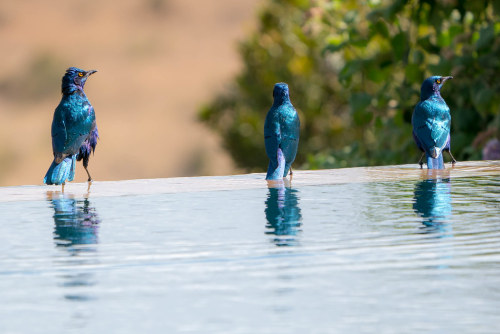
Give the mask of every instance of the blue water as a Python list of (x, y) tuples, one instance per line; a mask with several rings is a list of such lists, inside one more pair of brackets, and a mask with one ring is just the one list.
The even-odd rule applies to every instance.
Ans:
[(0, 333), (397, 333), (499, 333), (500, 318), (500, 178), (496, 176), (470, 178), (348, 184), (130, 196), (74, 198), (70, 194), (50, 193), (45, 201), (0, 202)]

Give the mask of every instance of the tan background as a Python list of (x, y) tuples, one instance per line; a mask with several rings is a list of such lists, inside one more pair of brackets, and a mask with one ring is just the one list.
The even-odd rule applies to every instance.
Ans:
[[(60, 101), (60, 81), (66, 67), (73, 66), (100, 71), (88, 80), (85, 90), (95, 109), (100, 136), (95, 156), (91, 157), (89, 170), (95, 180), (110, 180), (200, 175), (221, 175), (237, 172), (231, 159), (221, 147), (218, 137), (197, 121), (198, 108), (209, 101), (214, 94), (224, 90), (241, 65), (237, 50), (237, 42), (251, 31), (259, 0), (145, 0), (99, 1), (77, 0), (24, 0), (0, 2), (0, 185), (40, 184), (52, 159), (50, 128), (54, 109)], [(86, 174), (79, 162), (75, 181), (86, 181)]]

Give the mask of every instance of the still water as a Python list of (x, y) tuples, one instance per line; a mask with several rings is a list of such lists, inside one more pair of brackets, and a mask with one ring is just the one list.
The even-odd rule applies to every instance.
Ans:
[(74, 195), (69, 192), (47, 191), (42, 200), (0, 202), (0, 333), (333, 333), (500, 333), (500, 179), (498, 175), (452, 178), (444, 174), (430, 179), (295, 186), (280, 184), (252, 189), (160, 193), (145, 195), (113, 196)]

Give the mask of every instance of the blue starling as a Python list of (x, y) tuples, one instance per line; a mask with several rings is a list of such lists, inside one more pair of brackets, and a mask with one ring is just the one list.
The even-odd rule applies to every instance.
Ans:
[[(446, 103), (440, 94), (440, 90), (445, 82), (453, 77), (432, 76), (426, 79), (421, 86), (421, 94), (419, 103), (415, 107), (412, 117), (413, 135), (415, 141), (418, 147), (427, 157), (427, 165), (428, 169), (444, 169), (442, 152), (447, 150), (452, 159), (453, 165), (456, 161), (450, 151), (450, 133), (451, 119), (450, 110)], [(423, 164), (422, 157), (419, 162), (421, 168)]]
[(265, 147), (266, 153), (270, 160), (266, 178), (268, 180), (276, 180), (281, 179), (287, 176), (289, 170), (292, 175), (291, 165), (296, 157), (299, 139), (300, 121), (297, 113), (290, 100), (288, 85), (285, 83), (276, 83), (273, 92), (274, 102), (267, 114), (264, 127)]
[(98, 137), (98, 133), (94, 109), (87, 98), (84, 92), (84, 86), (89, 76), (96, 72), (95, 70), (85, 71), (71, 66), (66, 72), (62, 80), (62, 98), (60, 103), (55, 110), (53, 119), (51, 132), (52, 136), (52, 144), (54, 159), (45, 176), (44, 183), (49, 185), (54, 184), (58, 185), (74, 179), (76, 161), (83, 160), (83, 165), (88, 175), (89, 183), (92, 179), (87, 169), (90, 155), (95, 149)]

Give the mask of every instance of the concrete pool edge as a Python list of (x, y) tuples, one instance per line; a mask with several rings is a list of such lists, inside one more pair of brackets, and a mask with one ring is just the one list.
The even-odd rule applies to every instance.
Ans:
[[(75, 197), (97, 197), (147, 195), (168, 193), (216, 191), (222, 191), (267, 188), (268, 184), (265, 180), (265, 173), (220, 176), (181, 177), (152, 179), (142, 179), (115, 181), (94, 181), (88, 191), (88, 183), (68, 183), (65, 187), (65, 193)], [(366, 182), (378, 182), (420, 180), (430, 178), (454, 178), (475, 177), (487, 175), (500, 175), (500, 161), (469, 161), (457, 163), (453, 168), (450, 164), (446, 164), (446, 169), (438, 171), (429, 171), (425, 168), (421, 170), (417, 164), (405, 165), (396, 165), (369, 167), (362, 167), (316, 170), (295, 170), (291, 184), (294, 187)], [(0, 202), (29, 201), (46, 200), (48, 196), (61, 193), (61, 186), (34, 185), (20, 186), (0, 187)]]

